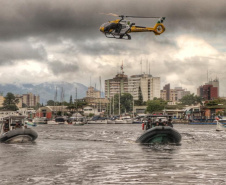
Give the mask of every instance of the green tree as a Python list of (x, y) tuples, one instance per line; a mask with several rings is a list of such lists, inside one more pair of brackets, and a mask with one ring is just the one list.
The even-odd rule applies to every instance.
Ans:
[(196, 105), (199, 103), (202, 104), (202, 98), (199, 96), (193, 94), (195, 93), (187, 95), (180, 99), (181, 103), (181, 104), (186, 105), (193, 105), (191, 104)]
[(148, 100), (147, 103), (147, 107), (146, 111), (150, 113), (153, 113), (157, 111), (162, 111), (167, 104), (167, 102), (160, 98), (158, 99), (159, 98), (155, 98), (152, 100)]
[[(124, 113), (127, 112), (132, 111), (133, 107), (132, 108), (133, 102), (133, 96), (129, 93), (123, 93), (120, 97), (120, 113)], [(114, 103), (113, 102), (113, 98), (112, 101), (111, 105), (113, 106), (113, 103), (114, 105), (114, 114), (119, 114), (119, 94), (115, 94), (114, 97)]]
[(142, 92), (141, 89), (140, 85), (138, 91), (138, 100), (135, 100), (134, 103), (136, 106), (140, 106), (144, 105)]
[(133, 106), (133, 96), (129, 93), (123, 93), (121, 97), (121, 110), (123, 113), (132, 111), (133, 109), (132, 104)]
[(206, 103), (207, 106), (211, 106), (220, 105), (218, 104), (222, 105), (226, 105), (226, 100), (221, 98), (216, 98), (218, 99), (211, 100)]
[(19, 98), (18, 100), (12, 93), (8, 92), (6, 96), (3, 98), (5, 98), (3, 104), (3, 109), (8, 110), (14, 111), (18, 110), (18, 108), (16, 104), (20, 103), (19, 102)]
[(69, 104), (73, 104), (72, 95), (70, 97)]
[(38, 102), (34, 108), (36, 110), (38, 110), (41, 106), (40, 102), (39, 104)]
[(27, 104), (23, 103), (22, 104), (22, 108), (26, 108), (27, 106)]
[(54, 106), (55, 104), (56, 103), (52, 100), (48, 100), (47, 102), (47, 106)]

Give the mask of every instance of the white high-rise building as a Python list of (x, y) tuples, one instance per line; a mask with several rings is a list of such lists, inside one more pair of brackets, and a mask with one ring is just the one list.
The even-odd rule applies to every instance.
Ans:
[(160, 98), (160, 77), (152, 77), (152, 75), (144, 74), (140, 75), (133, 75), (129, 78), (128, 83), (128, 92), (133, 96), (134, 100), (138, 100), (139, 98), (139, 91), (141, 91), (143, 97), (143, 101), (152, 100), (153, 100), (154, 97), (159, 98)]

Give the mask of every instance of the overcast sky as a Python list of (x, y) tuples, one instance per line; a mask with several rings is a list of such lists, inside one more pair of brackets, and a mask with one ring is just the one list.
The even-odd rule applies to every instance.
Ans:
[[(55, 81), (78, 82), (86, 85), (99, 86), (99, 75), (103, 81), (115, 77), (123, 61), (125, 74), (130, 75), (150, 72), (153, 76), (161, 78), (161, 87), (168, 83), (173, 87), (180, 86), (196, 94), (197, 87), (207, 82), (207, 76), (211, 79), (220, 78), (220, 96), (226, 96), (226, 61), (226, 30), (226, 10), (226, 0), (198, 0), (194, 1), (182, 0), (107, 0), (53, 0), (49, 1), (43, 0), (24, 0), (10, 1), (0, 0), (1, 4), (0, 19), (0, 83), (37, 83)], [(110, 13), (141, 16), (166, 16), (165, 24), (166, 30), (162, 35), (156, 36), (152, 33), (131, 33), (132, 40), (107, 39), (99, 30), (100, 24), (117, 18), (99, 13)], [(153, 26), (157, 20), (129, 19), (140, 26)]]

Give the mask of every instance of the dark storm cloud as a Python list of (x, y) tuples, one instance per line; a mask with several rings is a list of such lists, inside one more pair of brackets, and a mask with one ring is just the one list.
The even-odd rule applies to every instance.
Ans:
[(8, 39), (20, 37), (37, 36), (43, 36), (49, 38), (56, 36), (70, 37), (78, 39), (92, 38), (101, 36), (98, 30), (100, 25), (104, 22), (115, 19), (114, 17), (98, 14), (101, 12), (131, 15), (148, 16), (166, 16), (166, 20), (165, 23), (168, 31), (174, 31), (180, 28), (207, 31), (214, 31), (218, 32), (219, 28), (226, 27), (224, 19), (226, 15), (225, 9), (226, 3), (224, 0), (213, 1), (207, 0), (192, 1), (182, 0), (161, 1), (157, 0), (150, 1), (142, 0), (141, 1), (129, 0), (122, 1), (116, 0), (108, 0), (107, 2), (104, 0), (88, 0), (84, 1), (78, 0), (74, 1), (70, 0), (61, 1), (29, 0), (7, 1), (1, 0), (0, 23), (0, 31), (1, 39)]
[(45, 59), (46, 58), (46, 54), (45, 49), (41, 47), (35, 48), (34, 48), (27, 42), (22, 41), (19, 41), (15, 42), (0, 42), (0, 65), (4, 65), (6, 64), (8, 65), (13, 63), (17, 61), (24, 60), (37, 60), (41, 61)]
[(49, 69), (54, 73), (52, 74), (59, 75), (69, 73), (73, 73), (78, 71), (79, 69), (79, 67), (76, 61), (76, 63), (67, 63), (59, 61), (52, 61), (52, 62), (48, 64)]

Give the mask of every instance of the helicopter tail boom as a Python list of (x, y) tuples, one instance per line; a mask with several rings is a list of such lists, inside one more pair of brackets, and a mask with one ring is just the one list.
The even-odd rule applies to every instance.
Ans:
[(132, 32), (154, 32), (155, 35), (159, 35), (163, 33), (165, 30), (165, 28), (163, 24), (161, 23), (156, 23), (154, 27), (146, 27), (136, 26), (132, 26), (129, 32), (129, 33)]

